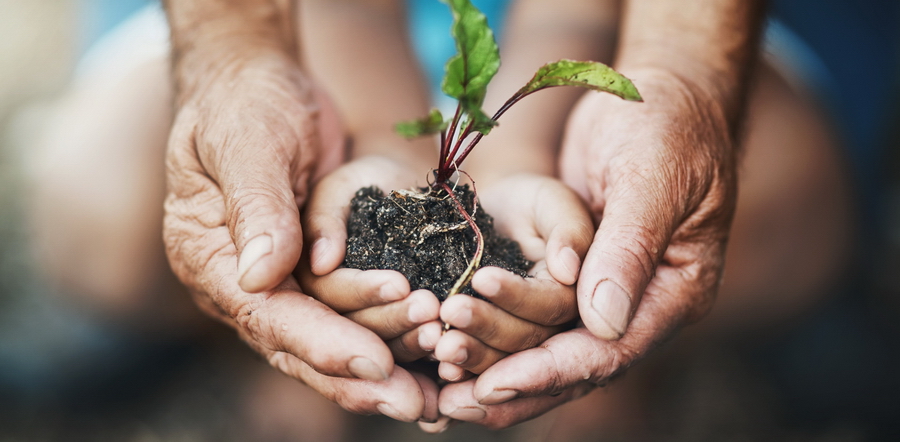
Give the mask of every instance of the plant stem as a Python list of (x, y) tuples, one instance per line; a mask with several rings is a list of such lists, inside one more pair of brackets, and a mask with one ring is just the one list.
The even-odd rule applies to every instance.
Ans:
[[(484, 238), (474, 219), (465, 209), (450, 187), (446, 182), (441, 182), (440, 185), (448, 194), (454, 202), (458, 209), (475, 233), (477, 244), (475, 254), (464, 272), (459, 277), (447, 295), (448, 298), (459, 293), (460, 290), (471, 281), (475, 271), (480, 265), (484, 249)], [(473, 215), (477, 209), (477, 199), (474, 203)], [(445, 324), (445, 330), (449, 328), (449, 325)]]
[(450, 147), (453, 141), (462, 112), (462, 108), (460, 103), (458, 103), (454, 116), (448, 129), (444, 137), (442, 133), (442, 140), (439, 159), (439, 175), (441, 175), (443, 170)]
[(444, 180), (449, 179), (452, 174), (450, 167), (456, 162), (456, 156), (460, 149), (465, 138), (471, 134), (474, 124), (473, 120), (469, 122), (456, 139), (456, 142), (453, 148), (448, 152), (447, 156), (443, 158), (443, 162), (441, 166), (443, 171), (445, 171), (444, 176)]

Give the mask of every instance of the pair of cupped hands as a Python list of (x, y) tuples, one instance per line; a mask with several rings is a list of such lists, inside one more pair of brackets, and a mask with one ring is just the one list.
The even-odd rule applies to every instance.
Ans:
[[(349, 411), (418, 423), (425, 431), (440, 431), (456, 419), (499, 429), (532, 418), (586, 393), (627, 368), (684, 324), (700, 317), (710, 308), (720, 277), (727, 231), (734, 204), (734, 161), (726, 125), (690, 85), (661, 71), (629, 71), (647, 102), (628, 104), (606, 94), (588, 93), (571, 113), (556, 177), (525, 173), (476, 178), (481, 205), (494, 216), (497, 227), (521, 244), (525, 256), (536, 263), (528, 280), (497, 268), (482, 268), (473, 276), (472, 287), (491, 302), (455, 295), (442, 304), (428, 291), (411, 291), (407, 280), (396, 271), (342, 269), (349, 201), (358, 188), (375, 184), (385, 190), (409, 188), (424, 179), (432, 165), (418, 163), (380, 138), (359, 158), (344, 159), (343, 135), (330, 102), (302, 76), (240, 71), (180, 98), (167, 154), (168, 189), (164, 234), (170, 264), (204, 311), (228, 324), (274, 367), (297, 379)], [(439, 375), (450, 382), (440, 386), (427, 375), (397, 365), (427, 356), (439, 360)], [(454, 327), (442, 334), (442, 321)]]

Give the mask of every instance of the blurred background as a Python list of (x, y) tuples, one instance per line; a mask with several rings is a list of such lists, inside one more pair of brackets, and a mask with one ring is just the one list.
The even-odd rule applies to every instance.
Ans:
[[(414, 428), (372, 417), (334, 418), (334, 408), (321, 404), (301, 386), (272, 372), (227, 330), (194, 312), (172, 276), (159, 276), (164, 265), (160, 238), (138, 232), (144, 242), (103, 242), (81, 237), (75, 250), (54, 251), (52, 238), (35, 240), (36, 214), (57, 223), (82, 223), (82, 194), (62, 194), (68, 203), (49, 207), (32, 203), (47, 197), (32, 184), (70, 167), (114, 167), (115, 159), (69, 153), (53, 170), (35, 166), (36, 153), (82, 77), (89, 48), (130, 15), (155, 2), (148, 0), (0, 0), (0, 203), (0, 441), (37, 440), (193, 441), (220, 440), (556, 440), (548, 435), (565, 433), (551, 416), (519, 429), (490, 433), (464, 426), (438, 436), (424, 436)], [(900, 440), (900, 267), (900, 76), (900, 6), (896, 1), (773, 1), (766, 50), (780, 52), (814, 96), (846, 149), (842, 154), (853, 180), (857, 242), (835, 282), (814, 303), (787, 322), (758, 333), (751, 328), (716, 337), (680, 336), (611, 387), (571, 405), (575, 409), (593, 404), (607, 412), (603, 440), (780, 440), (817, 441)], [(138, 246), (147, 248), (146, 256), (126, 271), (155, 276), (117, 285), (118, 266), (89, 269), (105, 282), (91, 288), (48, 277), (79, 268), (80, 258)], [(127, 201), (106, 208), (139, 212), (146, 230), (158, 229), (159, 209), (134, 209), (142, 201)], [(137, 158), (135, 168), (161, 174), (161, 155)], [(104, 292), (112, 307), (99, 307), (85, 292)], [(410, 1), (410, 12), (417, 15), (438, 2)], [(430, 51), (419, 49), (442, 62), (451, 50)], [(164, 85), (148, 85), (149, 93), (166, 93)], [(481, 8), (500, 10), (495, 2), (481, 1)], [(596, 433), (582, 440), (599, 440)]]

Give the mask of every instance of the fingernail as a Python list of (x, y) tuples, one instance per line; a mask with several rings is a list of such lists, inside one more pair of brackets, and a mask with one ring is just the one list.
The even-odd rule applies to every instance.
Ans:
[(599, 283), (594, 291), (591, 304), (593, 308), (606, 323), (610, 329), (609, 335), (599, 337), (607, 339), (618, 339), (623, 335), (628, 324), (631, 312), (631, 298), (619, 285), (609, 280), (604, 280)]
[(448, 414), (448, 416), (454, 419), (471, 422), (474, 421), (478, 421), (484, 419), (486, 416), (486, 412), (484, 409), (476, 407), (461, 407)]
[(312, 267), (317, 269), (320, 265), (324, 258), (330, 246), (330, 242), (326, 237), (321, 237), (314, 242), (311, 252)]
[(467, 352), (465, 348), (459, 348), (453, 357), (449, 362), (456, 364), (460, 364), (465, 362), (467, 359)]
[(458, 310), (456, 315), (449, 321), (451, 325), (460, 328), (465, 328), (470, 326), (472, 321), (472, 310), (467, 307), (463, 307)]
[(238, 270), (239, 280), (242, 287), (248, 283), (245, 279), (251, 268), (263, 257), (273, 252), (273, 241), (271, 236), (267, 234), (261, 234), (250, 240), (244, 247), (238, 262)]
[(412, 422), (415, 420), (403, 415), (392, 406), (386, 403), (380, 403), (375, 406), (379, 413), (392, 418), (398, 420), (406, 422)]
[(358, 378), (371, 381), (383, 381), (388, 379), (389, 377), (386, 372), (371, 360), (364, 357), (359, 356), (352, 358), (348, 364), (348, 371), (353, 375)]
[(499, 404), (510, 401), (518, 396), (518, 392), (514, 390), (495, 390), (479, 400), (479, 403), (486, 405), (492, 405)]
[(425, 307), (424, 307), (419, 303), (415, 302), (409, 306), (408, 313), (408, 317), (409, 321), (413, 324), (420, 324), (432, 319), (431, 316)]
[(382, 300), (386, 302), (390, 302), (402, 299), (407, 293), (403, 290), (393, 282), (389, 281), (381, 285), (379, 289), (379, 296)]
[(422, 327), (418, 335), (418, 342), (421, 349), (427, 351), (432, 351), (435, 349), (437, 342), (434, 335), (428, 332), (428, 330), (434, 329), (429, 327)]
[(429, 433), (434, 434), (441, 433), (447, 430), (451, 425), (453, 421), (450, 417), (446, 416), (441, 416), (436, 422), (432, 423), (424, 422), (420, 421), (420, 428), (425, 431)]
[(564, 247), (559, 253), (560, 262), (563, 266), (568, 274), (572, 278), (564, 282), (572, 284), (577, 280), (580, 269), (581, 262), (576, 252), (571, 247)]
[(499, 281), (495, 278), (488, 278), (487, 281), (480, 283), (479, 286), (478, 293), (486, 297), (491, 297), (497, 295), (501, 289), (501, 285)]

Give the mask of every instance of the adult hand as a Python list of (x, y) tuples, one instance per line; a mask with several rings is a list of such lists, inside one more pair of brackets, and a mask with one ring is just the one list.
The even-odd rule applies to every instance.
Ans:
[(606, 95), (586, 94), (571, 116), (561, 164), (563, 179), (587, 200), (600, 225), (582, 268), (578, 285), (578, 306), (584, 326), (552, 337), (538, 348), (510, 355), (473, 380), (444, 387), (440, 399), (441, 414), (499, 429), (534, 417), (562, 403), (577, 398), (626, 369), (681, 326), (704, 315), (710, 308), (720, 279), (728, 230), (735, 203), (735, 155), (726, 118), (716, 102), (692, 85), (662, 71), (629, 71), (647, 102), (627, 103)]
[(467, 371), (477, 375), (508, 354), (534, 347), (562, 330), (564, 325), (576, 317), (575, 284), (582, 261), (591, 241), (593, 228), (589, 214), (577, 195), (557, 180), (536, 174), (517, 174), (498, 180), (490, 180), (489, 186), (477, 188), (480, 204), (494, 216), (494, 225), (502, 232), (519, 243), (525, 256), (536, 264), (530, 271), (532, 277), (524, 278), (497, 267), (485, 267), (476, 272), (472, 281), (473, 288), (490, 302), (467, 296), (455, 296), (446, 300), (441, 307), (441, 319), (454, 328), (443, 335), (435, 348), (435, 357), (440, 361), (439, 374), (448, 381), (460, 381)]
[(319, 137), (334, 130), (317, 130), (317, 123), (328, 121), (330, 113), (292, 60), (270, 57), (225, 70), (202, 88), (183, 93), (171, 136), (167, 157), (168, 191), (164, 233), (170, 264), (204, 310), (230, 326), (274, 367), (304, 382), (347, 409), (358, 413), (382, 413), (403, 421), (416, 421), (424, 414), (425, 396), (416, 377), (394, 366), (390, 352), (378, 336), (303, 294), (291, 274), (301, 253), (302, 237), (298, 207), (305, 201), (309, 179), (340, 155), (340, 137), (332, 137), (330, 149), (320, 149)]

